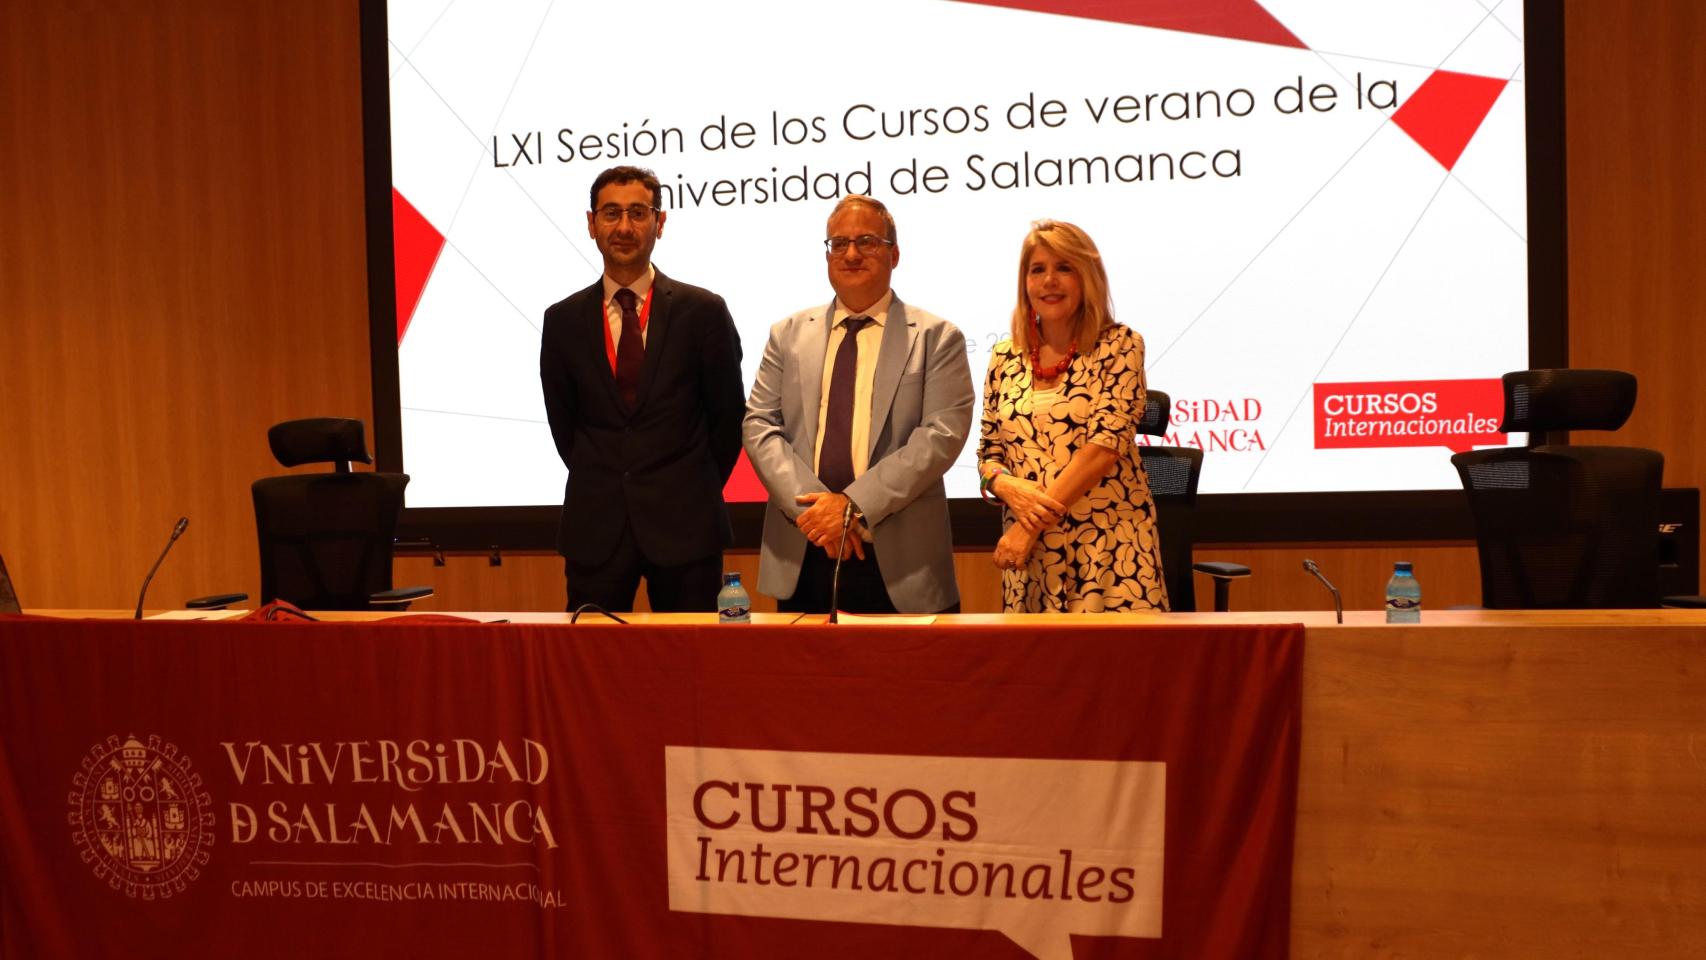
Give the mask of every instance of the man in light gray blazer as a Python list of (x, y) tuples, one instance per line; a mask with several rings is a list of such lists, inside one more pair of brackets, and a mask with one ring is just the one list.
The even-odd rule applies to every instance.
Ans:
[(828, 276), (836, 298), (827, 305), (802, 311), (772, 326), (743, 421), (743, 444), (770, 496), (765, 518), (758, 589), (777, 598), (784, 611), (827, 612), (830, 608), (836, 558), (841, 557), (839, 609), (853, 612), (953, 612), (959, 604), (943, 475), (960, 453), (970, 430), (975, 397), (963, 334), (948, 321), (900, 301), (889, 285), (900, 256), (894, 219), (883, 204), (864, 195), (842, 198), (829, 217), (825, 242)]

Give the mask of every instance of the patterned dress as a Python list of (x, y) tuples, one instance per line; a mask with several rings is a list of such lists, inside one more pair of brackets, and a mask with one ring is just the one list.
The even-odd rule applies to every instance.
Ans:
[[(1015, 475), (1048, 488), (1082, 445), (1093, 442), (1116, 451), (1116, 467), (1070, 507), (1067, 517), (1043, 533), (1026, 566), (1002, 572), (1004, 608), (1010, 612), (1102, 612), (1168, 608), (1153, 499), (1134, 444), (1135, 425), (1145, 403), (1144, 346), (1141, 336), (1122, 324), (1106, 328), (1093, 346), (1074, 360), (1066, 373), (1051, 388), (1034, 389), (1028, 359), (1009, 339), (998, 343), (992, 353), (985, 391), (979, 454), (980, 463), (998, 462)], [(1014, 521), (1004, 510), (1004, 528)]]

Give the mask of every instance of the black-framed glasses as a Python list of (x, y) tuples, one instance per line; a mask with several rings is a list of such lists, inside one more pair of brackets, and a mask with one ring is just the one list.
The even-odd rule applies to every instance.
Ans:
[(863, 255), (874, 255), (887, 246), (892, 246), (894, 241), (876, 235), (866, 234), (853, 238), (835, 236), (827, 238), (824, 243), (827, 254), (834, 256), (844, 255), (850, 245)]
[(639, 204), (635, 204), (624, 207), (613, 204), (609, 204), (599, 208), (596, 212), (597, 219), (606, 224), (617, 224), (625, 215), (634, 225), (645, 225), (650, 223), (657, 210), (655, 208)]

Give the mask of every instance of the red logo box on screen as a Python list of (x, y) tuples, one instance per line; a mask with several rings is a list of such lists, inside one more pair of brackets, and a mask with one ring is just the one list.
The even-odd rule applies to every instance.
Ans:
[(1348, 383), (1315, 383), (1314, 388), (1314, 432), (1316, 449), (1396, 447), (1445, 447), (1454, 452), (1465, 452), (1476, 446), (1503, 446), (1508, 438), (1498, 430), (1503, 410), (1502, 382), (1498, 379), (1459, 380), (1379, 381)]

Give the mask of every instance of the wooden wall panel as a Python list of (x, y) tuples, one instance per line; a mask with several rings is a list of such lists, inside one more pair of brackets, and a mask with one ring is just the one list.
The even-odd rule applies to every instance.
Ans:
[[(454, 611), (549, 611), (562, 609), (566, 600), (562, 559), (554, 554), (504, 554), (502, 566), (492, 566), (487, 555), (450, 554), (442, 567), (434, 567), (431, 557), (404, 557), (397, 560), (395, 578), (397, 585), (431, 585), (436, 596), (413, 605), (412, 609)], [(962, 612), (999, 612), (1001, 607), (998, 579), (984, 552), (962, 552), (956, 555), (956, 574), (962, 588)], [(757, 551), (728, 551), (724, 558), (724, 571), (740, 572), (756, 611), (775, 611), (776, 600), (757, 591), (758, 561)], [(635, 605), (638, 610), (649, 610), (643, 585)]]
[[(263, 444), (267, 425), (293, 416), (369, 413), (356, 11), (349, 2), (229, 5), (211, 0), (89, 7), (25, 0), (0, 7), (0, 238), (0, 545), (30, 606), (126, 606), (177, 516), (190, 515), (191, 529), (153, 588), (160, 604), (227, 587), (256, 592), (258, 581), (247, 483), (276, 469)], [(1691, 48), (1706, 32), (1706, 7), (1688, 0), (1569, 0), (1566, 19), (1570, 230), (1571, 355), (1575, 364), (1625, 367), (1640, 375), (1643, 393), (1632, 422), (1615, 440), (1664, 450), (1669, 484), (1706, 486), (1706, 430), (1695, 367), (1706, 356), (1695, 321), (1706, 264), (1706, 207), (1697, 171), (1706, 133), (1703, 62)], [(1462, 546), (1295, 546), (1204, 548), (1198, 557), (1247, 560), (1258, 574), (1233, 588), (1234, 609), (1322, 608), (1328, 600), (1297, 568), (1303, 555), (1317, 558), (1354, 608), (1373, 608), (1394, 558), (1416, 559), (1430, 607), (1476, 600), (1473, 552)], [(463, 557), (427, 576), (441, 581), (440, 608), (557, 609), (563, 600), (555, 560), (512, 558), (500, 569)], [(979, 552), (957, 561), (967, 611), (998, 605), (995, 575)], [(404, 560), (398, 582), (420, 580)]]
[[(431, 557), (415, 556), (397, 558), (394, 581), (399, 586), (432, 585), (436, 595), (411, 606), (412, 610), (467, 611), (556, 611), (564, 609), (566, 597), (562, 558), (554, 554), (506, 553), (500, 566), (492, 566), (487, 554), (447, 554), (444, 566), (435, 566)], [(777, 608), (774, 600), (756, 591), (758, 558), (755, 551), (731, 551), (724, 556), (724, 571), (739, 572), (756, 611), (772, 612)], [(635, 606), (636, 610), (650, 610), (642, 584)]]
[[(1631, 3), (1612, 0), (1566, 3), (1570, 347), (1572, 366), (1626, 369), (1638, 375), (1640, 395), (1631, 421), (1608, 442), (1647, 446), (1665, 452), (1667, 485), (1706, 487), (1706, 394), (1700, 379), (1706, 354), (1706, 190), (1701, 173), (1706, 150), (1706, 59), (1699, 51), (1706, 38), (1706, 5), (1689, 0)], [(1591, 442), (1598, 435), (1583, 432), (1577, 442)]]
[(0, 544), (26, 606), (127, 607), (180, 514), (192, 522), (149, 593), (157, 604), (177, 605), (190, 595), (233, 589), (258, 593), (258, 564), (247, 484), (278, 469), (265, 446), (265, 429), (275, 421), (312, 414), (370, 415), (356, 13), (348, 3), (240, 4), (213, 2), (73, 5), (10, 2), (0, 6), (0, 237), (0, 330)]
[[(1325, 576), (1339, 589), (1345, 610), (1383, 610), (1386, 586), (1397, 561), (1410, 561), (1423, 590), (1424, 611), (1480, 603), (1480, 584), (1477, 558), (1473, 545), (1450, 543), (1405, 544), (1234, 545), (1197, 548), (1196, 559), (1241, 562), (1252, 568), (1252, 577), (1232, 583), (1229, 605), (1233, 611), (1268, 610), (1333, 610), (1331, 594), (1302, 568), (1303, 559), (1314, 559)], [(1196, 574), (1197, 610), (1212, 611), (1212, 582), (1206, 575)]]
[[(1230, 600), (1234, 611), (1287, 610), (1332, 610), (1331, 595), (1301, 568), (1303, 558), (1313, 559), (1340, 590), (1346, 610), (1377, 610), (1383, 608), (1385, 584), (1396, 560), (1411, 561), (1424, 589), (1425, 610), (1480, 603), (1476, 553), (1469, 544), (1421, 544), (1274, 546), (1236, 545), (1198, 550), (1198, 560), (1227, 560), (1251, 565), (1253, 576), (1233, 584)], [(432, 585), (436, 596), (413, 606), (417, 610), (468, 611), (550, 611), (562, 609), (565, 598), (561, 559), (554, 555), (504, 554), (502, 566), (491, 566), (486, 555), (450, 554), (444, 567), (434, 567), (429, 557), (400, 557), (395, 568), (397, 585)], [(1001, 611), (999, 580), (984, 551), (959, 551), (954, 559), (964, 613), (992, 613)], [(758, 559), (755, 551), (731, 551), (725, 555), (724, 570), (739, 571), (758, 611), (774, 611), (775, 600), (756, 591)], [(1196, 587), (1199, 610), (1212, 610), (1212, 581), (1198, 573)], [(643, 587), (635, 608), (647, 609)]]

